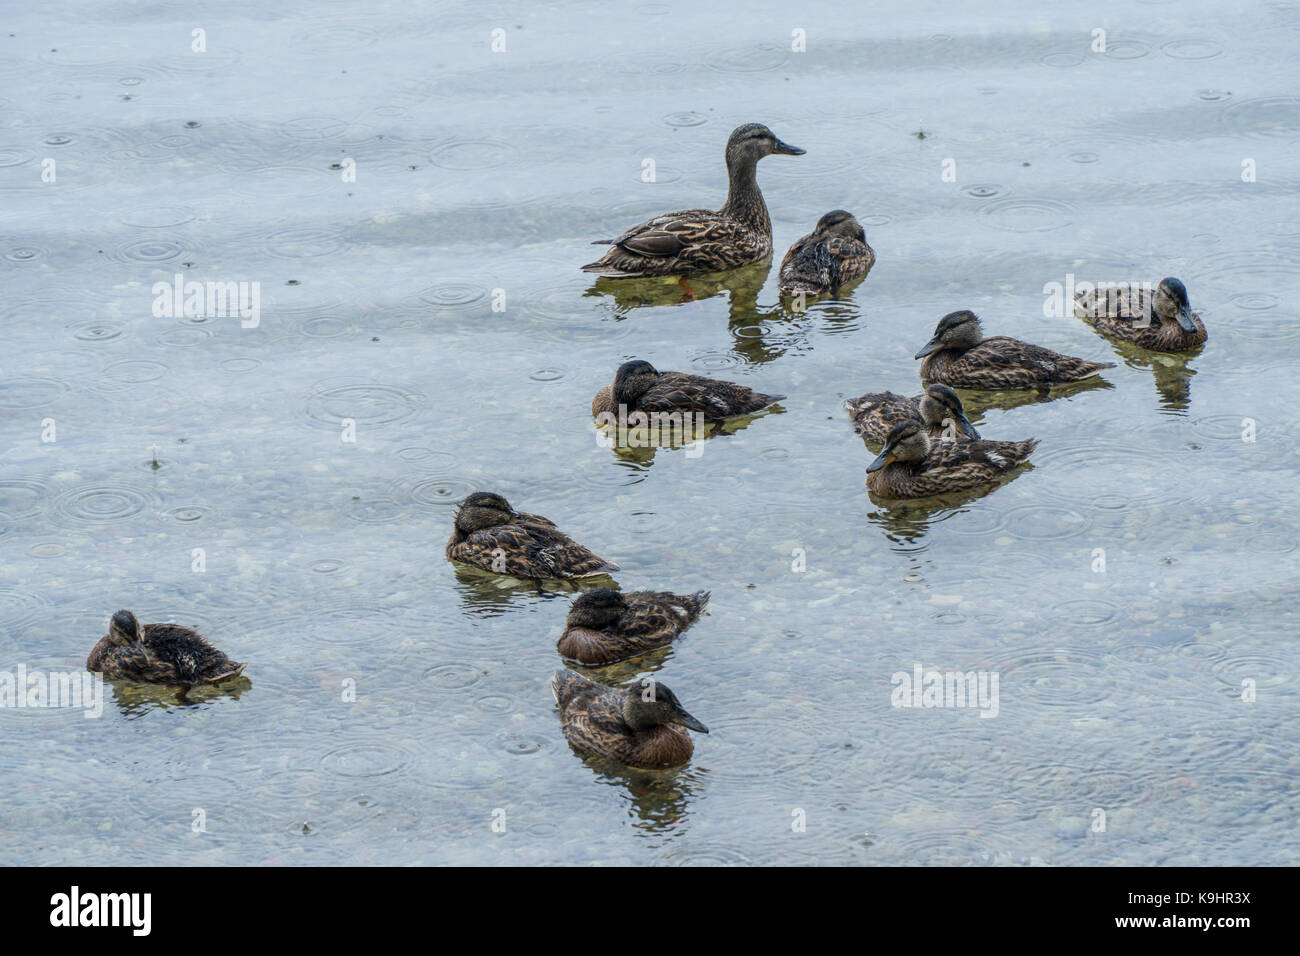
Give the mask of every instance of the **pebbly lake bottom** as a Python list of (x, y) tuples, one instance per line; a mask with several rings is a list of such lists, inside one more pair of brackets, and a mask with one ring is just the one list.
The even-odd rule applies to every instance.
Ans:
[[(70, 3), (60, 26), (20, 13), (1, 73), (0, 244), (7, 356), (0, 369), (0, 672), (78, 673), (113, 610), (192, 625), (249, 668), (240, 684), (181, 698), (165, 689), (109, 682), (98, 719), (73, 708), (0, 707), (0, 765), (12, 786), (0, 822), (0, 859), (13, 864), (1289, 864), (1297, 861), (1296, 449), (1286, 433), (1297, 355), (1293, 148), (1300, 126), (1287, 38), (1294, 12), (1266, 5), (1246, 19), (1206, 4), (1114, 10), (1109, 55), (1089, 52), (1090, 15), (1043, 14), (1015, 4), (988, 16), (891, 5), (884, 20), (851, 21), (818, 3), (778, 29), (727, 4), (708, 11), (542, 6), (508, 24), (508, 56), (488, 61), (486, 14), (468, 5), (341, 15), (330, 5), (288, 4), (273, 17), (208, 8), (206, 59), (155, 16)], [(611, 684), (653, 674), (710, 728), (683, 769), (640, 773), (571, 751), (548, 688), (572, 585), (512, 581), (444, 560), (455, 503), (475, 489), (496, 490), (619, 564), (622, 589), (713, 590), (707, 613), (668, 649), (592, 673)], [(873, 453), (853, 434), (841, 402), (869, 390), (919, 391), (914, 355), (946, 311), (977, 311), (988, 330), (1118, 366), (1089, 387), (1044, 395), (963, 394), (982, 433), (1042, 441), (1029, 470), (984, 495), (894, 507), (870, 499), (863, 478)], [(780, 300), (771, 264), (688, 283), (593, 281), (577, 271), (601, 239), (657, 212), (722, 201), (721, 147), (731, 127), (756, 118), (809, 152), (760, 164), (777, 256), (830, 208), (853, 210), (879, 258), (867, 279), (798, 313)], [(684, 448), (606, 448), (588, 413), (592, 395), (631, 357), (788, 395), (779, 407)], [(1180, 275), (1211, 334), (1198, 356), (1160, 356), (1107, 342), (1073, 316), (1043, 313), (1048, 283)], [(259, 281), (259, 323), (228, 315), (154, 315), (154, 283)], [(997, 679), (997, 717), (976, 707), (898, 706), (900, 680), (917, 669)], [(785, 53), (793, 26), (808, 30), (808, 53)], [(330, 167), (356, 159), (355, 183)]]

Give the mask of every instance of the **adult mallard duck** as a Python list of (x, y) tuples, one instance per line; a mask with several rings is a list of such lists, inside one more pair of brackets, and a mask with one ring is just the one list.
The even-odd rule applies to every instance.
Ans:
[(718, 422), (736, 416), (754, 413), (785, 398), (785, 395), (758, 393), (743, 385), (679, 372), (660, 372), (647, 361), (632, 360), (620, 366), (611, 385), (602, 387), (593, 399), (592, 412), (594, 418), (606, 414), (618, 417), (620, 406), (624, 409), (624, 419), (634, 412), (699, 414), (706, 421)]
[(784, 294), (819, 294), (838, 291), (841, 286), (866, 275), (875, 263), (874, 250), (867, 244), (863, 228), (851, 214), (843, 210), (834, 210), (821, 217), (812, 233), (797, 240), (786, 253), (779, 270), (779, 291)]
[(1153, 293), (1148, 289), (1096, 289), (1076, 296), (1076, 309), (1083, 319), (1103, 334), (1135, 344), (1148, 350), (1173, 353), (1192, 351), (1201, 347), (1207, 339), (1207, 331), (1200, 317), (1190, 309), (1187, 291), (1182, 281), (1172, 276), (1162, 279)]
[(501, 494), (476, 492), (464, 498), (457, 512), (452, 535), (446, 546), (446, 558), (518, 578), (543, 579), (581, 578), (618, 571), (619, 567), (573, 541), (557, 529), (556, 525), (544, 517), (515, 511)]
[(641, 769), (660, 769), (678, 766), (687, 762), (693, 754), (693, 742), (687, 728), (708, 734), (708, 728), (685, 710), (673, 692), (663, 684), (648, 678), (624, 688), (612, 688), (594, 682), (568, 669), (562, 669), (553, 674), (552, 688), (562, 716), (563, 732), (572, 745), (582, 750)]
[(610, 244), (614, 247), (597, 261), (583, 266), (583, 271), (611, 278), (686, 275), (723, 270), (768, 258), (772, 250), (770, 216), (756, 181), (756, 163), (771, 154), (801, 155), (806, 151), (782, 142), (764, 125), (750, 122), (734, 129), (725, 148), (730, 191), (726, 202), (719, 211), (692, 209), (661, 215), (631, 228), (613, 240), (600, 240), (593, 244)]
[(1023, 465), (1038, 444), (1037, 439), (1015, 442), (978, 440), (931, 443), (923, 423), (906, 420), (892, 428), (880, 453), (867, 468), (867, 484), (870, 490), (881, 497), (894, 499), (926, 497), (975, 487), (997, 481)]
[(914, 357), (924, 360), (920, 372), (922, 379), (961, 388), (978, 389), (1042, 389), (1074, 382), (1096, 375), (1101, 370), (1114, 367), (1114, 363), (1093, 362), (1059, 353), (1009, 337), (983, 338), (979, 317), (967, 310), (949, 313), (940, 320), (931, 339)]
[(639, 591), (623, 593), (607, 588), (597, 588), (579, 595), (573, 603), (567, 617), (566, 629), (557, 643), (559, 654), (584, 664), (598, 665), (616, 662), (668, 644), (698, 619), (710, 596), (710, 591), (700, 591), (690, 595), (679, 595), (667, 592)]
[(201, 684), (213, 684), (240, 676), (247, 665), (232, 660), (191, 628), (167, 623), (142, 625), (131, 611), (121, 610), (112, 615), (107, 634), (96, 643), (87, 660), (87, 670), (103, 673), (105, 677), (188, 687)]
[(930, 439), (979, 439), (980, 435), (967, 418), (960, 397), (946, 385), (933, 383), (920, 395), (911, 399), (891, 392), (866, 394), (856, 399), (846, 400), (845, 407), (849, 410), (856, 432), (871, 442), (884, 442), (895, 426), (906, 421), (919, 421), (925, 423)]

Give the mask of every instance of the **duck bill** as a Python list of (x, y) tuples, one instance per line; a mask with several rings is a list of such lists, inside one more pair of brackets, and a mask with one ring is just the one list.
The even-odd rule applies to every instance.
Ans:
[(1185, 307), (1180, 307), (1175, 315), (1178, 323), (1184, 331), (1191, 332), (1196, 332), (1197, 328), (1196, 324), (1189, 309)]
[(926, 357), (938, 348), (939, 344), (938, 339), (934, 338), (929, 341), (925, 346), (914, 355), (914, 359), (920, 359)]
[(775, 144), (774, 153), (779, 154), (796, 156), (805, 154), (806, 150), (786, 143), (778, 139)]
[(960, 415), (956, 423), (963, 435), (973, 440), (979, 439), (979, 433), (971, 423), (964, 415)]
[(890, 449), (882, 449), (878, 456), (870, 463), (866, 469), (866, 473), (872, 473), (881, 469), (887, 465), (891, 460)]
[(708, 728), (701, 722), (682, 709), (678, 714), (678, 722), (682, 725), (692, 730), (705, 734), (709, 733)]

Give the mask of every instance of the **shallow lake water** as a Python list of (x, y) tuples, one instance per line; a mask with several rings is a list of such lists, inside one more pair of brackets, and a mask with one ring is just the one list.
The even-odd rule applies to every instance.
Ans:
[[(880, 4), (845, 15), (840, 4), (397, 4), (379, 8), (320, 1), (168, 6), (84, 2), (10, 10), (0, 34), (0, 330), (0, 670), (76, 671), (118, 607), (195, 626), (249, 669), (240, 684), (184, 702), (164, 691), (112, 683), (99, 720), (70, 709), (2, 708), (0, 861), (22, 864), (490, 863), (1163, 864), (1298, 863), (1300, 655), (1295, 646), (1300, 457), (1286, 429), (1298, 400), (1300, 10), (1295, 3), (1103, 3), (1059, 13), (1018, 1), (980, 15), (932, 2)], [(620, 587), (713, 591), (708, 613), (668, 650), (592, 675), (611, 683), (654, 673), (711, 729), (681, 771), (634, 773), (574, 754), (563, 738), (548, 684), (572, 587), (506, 581), (444, 560), (456, 501), (473, 489), (497, 490), (621, 565)], [(842, 400), (871, 390), (919, 391), (915, 353), (946, 311), (977, 311), (986, 329), (1116, 365), (1097, 387), (1043, 401), (991, 404), (976, 419), (987, 438), (1040, 438), (1032, 469), (988, 494), (932, 508), (891, 508), (868, 497), (863, 473), (873, 454), (852, 432)], [(590, 245), (660, 211), (722, 204), (726, 135), (753, 120), (808, 152), (759, 164), (778, 257), (828, 209), (854, 211), (879, 259), (866, 281), (796, 313), (777, 296), (774, 264), (695, 282), (597, 283), (578, 269), (602, 251)], [(789, 395), (779, 408), (692, 448), (633, 454), (601, 446), (588, 411), (592, 395), (630, 357)], [(1211, 334), (1205, 351), (1187, 360), (1114, 347), (1071, 314), (1047, 315), (1045, 285), (1182, 277)], [(894, 676), (916, 667), (998, 675), (998, 710), (893, 707)], [(231, 315), (155, 315), (154, 283), (183, 280), (260, 283), (257, 327)]]

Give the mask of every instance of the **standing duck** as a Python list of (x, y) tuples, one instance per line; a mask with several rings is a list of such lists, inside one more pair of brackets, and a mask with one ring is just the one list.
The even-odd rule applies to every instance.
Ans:
[(880, 453), (867, 468), (867, 484), (870, 490), (881, 497), (895, 499), (926, 497), (976, 487), (996, 481), (1014, 471), (1025, 462), (1038, 444), (1036, 439), (1017, 442), (979, 440), (931, 443), (924, 425), (916, 421), (905, 421), (892, 428)]
[(719, 211), (692, 209), (661, 215), (629, 229), (614, 240), (601, 240), (594, 243), (613, 245), (598, 261), (582, 266), (583, 271), (611, 278), (681, 275), (719, 271), (766, 259), (772, 252), (770, 216), (756, 181), (756, 163), (771, 154), (801, 155), (806, 151), (782, 142), (764, 125), (750, 122), (733, 130), (725, 149), (730, 188), (726, 202)]
[(821, 217), (812, 233), (797, 240), (786, 253), (779, 270), (779, 291), (784, 294), (809, 294), (836, 293), (841, 286), (866, 275), (875, 263), (874, 250), (867, 244), (863, 228), (851, 214), (843, 210), (834, 210)]
[(891, 392), (867, 394), (844, 402), (854, 422), (854, 430), (870, 442), (883, 443), (895, 425), (907, 421), (919, 421), (925, 424), (930, 438), (935, 440), (957, 438), (980, 439), (979, 433), (966, 417), (962, 403), (956, 392), (947, 386), (935, 383), (928, 386), (923, 394), (912, 399)]
[(1187, 291), (1182, 281), (1172, 276), (1162, 279), (1153, 293), (1146, 289), (1096, 289), (1076, 296), (1076, 307), (1082, 318), (1104, 335), (1130, 342), (1148, 350), (1173, 353), (1192, 351), (1201, 347), (1207, 340), (1207, 331), (1200, 317), (1190, 309)]
[(592, 402), (592, 414), (596, 417), (606, 414), (618, 417), (622, 405), (625, 418), (635, 412), (700, 414), (704, 420), (717, 422), (736, 416), (755, 413), (787, 396), (759, 393), (739, 384), (678, 372), (660, 372), (647, 361), (633, 360), (619, 366), (612, 385), (601, 387)]
[(562, 716), (563, 732), (572, 745), (579, 749), (640, 769), (662, 769), (685, 764), (693, 754), (693, 741), (686, 728), (708, 734), (707, 727), (687, 712), (670, 689), (661, 683), (646, 679), (624, 688), (611, 688), (592, 681), (568, 669), (562, 669), (553, 674), (552, 688)]
[(1079, 381), (1095, 375), (1101, 370), (1114, 367), (1114, 363), (1093, 362), (1063, 354), (1008, 337), (983, 338), (979, 317), (967, 310), (946, 314), (939, 322), (931, 339), (914, 357), (924, 360), (920, 372), (922, 379), (961, 388), (978, 389), (1043, 389)]
[(232, 660), (191, 628), (165, 623), (142, 625), (131, 611), (121, 610), (112, 615), (107, 634), (96, 643), (87, 660), (87, 670), (103, 673), (105, 677), (188, 687), (201, 684), (213, 684), (240, 676), (247, 665)]
[(446, 558), (518, 578), (543, 579), (581, 578), (618, 571), (619, 567), (573, 541), (557, 529), (556, 525), (544, 517), (515, 511), (501, 494), (476, 492), (463, 499), (456, 516), (453, 533), (446, 546)]
[(567, 617), (566, 628), (556, 646), (561, 655), (586, 665), (600, 665), (616, 662), (668, 644), (698, 619), (710, 596), (710, 591), (700, 591), (690, 595), (679, 595), (667, 592), (637, 591), (624, 594), (608, 588), (597, 588), (579, 595), (573, 603)]

